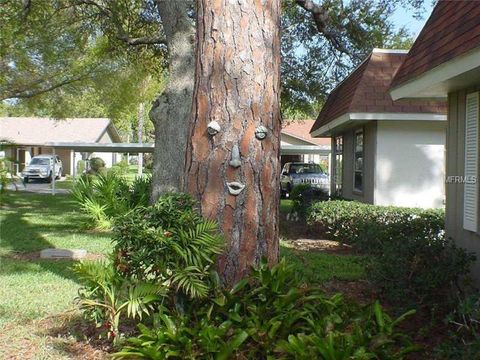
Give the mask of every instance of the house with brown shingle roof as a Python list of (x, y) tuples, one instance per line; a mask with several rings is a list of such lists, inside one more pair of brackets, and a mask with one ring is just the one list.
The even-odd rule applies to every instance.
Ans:
[(394, 101), (389, 94), (390, 85), (395, 74), (407, 57), (407, 50), (397, 50), (374, 49), (370, 55), (343, 81), (330, 94), (311, 130), (312, 137), (329, 136), (332, 142), (331, 191), (345, 198), (378, 205), (388, 205), (430, 208), (444, 206), (444, 188), (446, 105), (445, 100), (410, 100)]
[[(33, 156), (52, 153), (52, 149), (47, 144), (61, 142), (70, 143), (114, 143), (121, 142), (119, 134), (110, 119), (104, 118), (75, 118), (59, 120), (48, 118), (24, 117), (0, 117), (0, 142), (14, 144), (7, 148), (7, 156), (17, 165), (15, 170), (18, 174), (30, 161)], [(108, 152), (85, 154), (66, 149), (56, 151), (63, 163), (62, 173), (70, 175), (74, 173), (73, 167), (81, 160), (90, 157), (101, 157), (108, 167), (117, 162), (117, 154)]]
[(397, 73), (392, 83), (391, 94), (393, 99), (422, 99), (442, 98), (448, 101), (447, 118), (446, 173), (446, 236), (454, 239), (457, 244), (475, 253), (478, 259), (472, 270), (480, 286), (480, 195), (479, 174), (480, 162), (480, 8), (479, 1), (439, 1)]

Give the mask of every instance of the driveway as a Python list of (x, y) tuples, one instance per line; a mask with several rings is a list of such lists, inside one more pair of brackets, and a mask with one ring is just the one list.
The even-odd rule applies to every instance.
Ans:
[[(21, 191), (42, 194), (51, 194), (52, 191), (51, 186), (52, 184), (37, 180), (30, 180), (27, 184), (23, 184), (22, 180), (17, 180), (16, 185), (17, 191)], [(60, 189), (56, 187), (55, 192), (57, 194), (66, 194), (70, 191), (67, 189)], [(10, 190), (15, 190), (15, 184), (9, 184), (7, 188)], [(62, 177), (62, 179), (56, 181), (56, 183), (61, 183), (59, 182), (65, 181), (65, 177)]]

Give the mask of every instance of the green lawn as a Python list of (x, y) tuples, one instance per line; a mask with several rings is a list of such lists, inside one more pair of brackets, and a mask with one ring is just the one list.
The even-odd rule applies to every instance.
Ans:
[[(133, 182), (138, 175), (138, 166), (136, 165), (129, 165), (128, 170), (128, 171), (124, 176), (129, 182)], [(150, 170), (146, 169), (143, 169), (143, 174), (146, 175), (150, 174)]]
[(287, 214), (291, 212), (293, 205), (293, 201), (288, 199), (282, 199), (280, 203), (280, 212), (284, 214)]
[(281, 241), (280, 246), (280, 255), (286, 258), (288, 261), (296, 266), (297, 270), (303, 277), (306, 282), (311, 283), (320, 283), (331, 280), (344, 280), (349, 281), (366, 279), (365, 268), (367, 258), (364, 256), (341, 254), (343, 255), (333, 254), (328, 252), (299, 250), (292, 247), (292, 245), (285, 241)]
[(55, 260), (43, 260), (35, 257), (34, 253), (46, 248), (81, 248), (93, 253), (106, 253), (111, 248), (109, 235), (105, 233), (91, 233), (84, 230), (83, 225), (86, 220), (84, 215), (75, 210), (75, 205), (69, 195), (44, 195), (18, 192), (10, 193), (2, 198), (2, 206), (0, 212), (0, 285), (0, 333), (4, 325), (31, 320), (50, 315), (73, 308), (73, 300), (79, 287), (71, 270), (73, 261)]

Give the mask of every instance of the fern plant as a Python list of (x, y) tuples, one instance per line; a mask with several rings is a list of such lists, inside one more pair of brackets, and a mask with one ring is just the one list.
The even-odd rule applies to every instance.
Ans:
[(124, 177), (119, 175), (113, 171), (94, 175), (87, 174), (77, 179), (72, 190), (72, 195), (81, 208), (88, 216), (91, 221), (91, 228), (106, 230), (111, 228), (114, 218), (124, 215), (133, 208), (141, 206), (148, 206), (151, 183), (151, 177), (136, 178), (130, 186)]
[(107, 334), (109, 338), (112, 336), (115, 342), (120, 336), (119, 327), (122, 317), (141, 320), (143, 315), (150, 315), (155, 308), (154, 305), (159, 302), (166, 294), (166, 288), (161, 284), (127, 280), (119, 276), (110, 261), (101, 260), (93, 262), (81, 262), (74, 267), (74, 270), (80, 280), (83, 284), (78, 293), (77, 301), (80, 308), (89, 319), (94, 321), (99, 326), (103, 326), (108, 330)]
[(156, 280), (168, 284), (174, 293), (180, 293), (190, 298), (202, 298), (208, 294), (209, 288), (210, 271), (216, 256), (223, 251), (223, 238), (218, 234), (216, 222), (203, 219), (195, 208), (195, 203), (187, 194), (172, 194), (163, 195), (155, 205), (144, 208), (136, 208), (116, 221), (113, 233), (113, 241), (115, 245), (116, 261), (117, 268), (124, 276), (142, 279)]

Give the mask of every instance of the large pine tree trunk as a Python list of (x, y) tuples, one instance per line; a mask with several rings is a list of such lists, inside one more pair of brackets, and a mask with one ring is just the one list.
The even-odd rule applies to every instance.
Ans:
[[(226, 286), (246, 275), (252, 265), (256, 264), (265, 256), (271, 264), (278, 260), (279, 162), (280, 138), (279, 70), (280, 60), (279, 38), (280, 18), (280, 0), (243, 0), (234, 2), (221, 0), (199, 0), (197, 10), (197, 40), (194, 103), (186, 159), (186, 190), (199, 200), (203, 215), (217, 220), (227, 242), (226, 252), (219, 260), (218, 267)], [(231, 195), (227, 183), (237, 182), (246, 187), (237, 195)], [(207, 125), (216, 120), (221, 130), (215, 135), (208, 134)], [(263, 140), (256, 139), (255, 132), (260, 125), (267, 129), (267, 137)], [(238, 190), (233, 184), (231, 191)], [(240, 156), (236, 156), (237, 148)]]
[(179, 1), (173, 1), (157, 0), (157, 4), (160, 14), (168, 45), (169, 59), (169, 76), (167, 85), (164, 91), (156, 101), (150, 113), (155, 126), (155, 148), (153, 156), (154, 160), (152, 178), (152, 203), (165, 192), (182, 190), (184, 171), (185, 152), (188, 126), (191, 116), (191, 108), (194, 83), (194, 29), (192, 21), (188, 16), (188, 11), (190, 7), (190, 1), (185, 0)]

